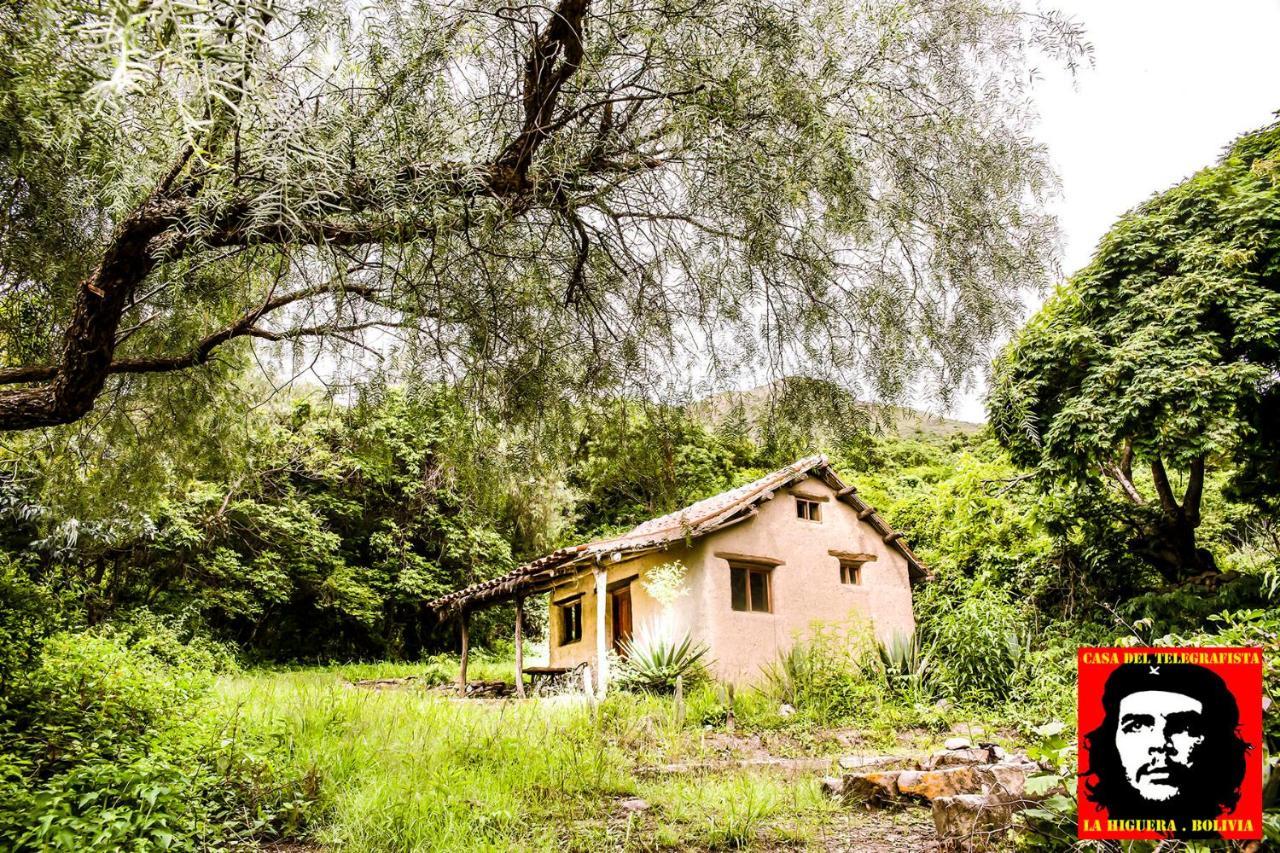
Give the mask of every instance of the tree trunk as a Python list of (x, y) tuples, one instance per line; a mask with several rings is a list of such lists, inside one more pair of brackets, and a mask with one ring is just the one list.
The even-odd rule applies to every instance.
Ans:
[(1168, 583), (1176, 583), (1199, 574), (1218, 571), (1215, 560), (1209, 550), (1197, 546), (1194, 526), (1184, 516), (1172, 518), (1162, 516), (1154, 522), (1133, 542), (1135, 552), (1150, 563)]
[(1151, 461), (1153, 480), (1159, 499), (1159, 507), (1149, 507), (1153, 515), (1133, 542), (1134, 551), (1153, 566), (1168, 583), (1175, 583), (1200, 574), (1219, 571), (1212, 554), (1197, 544), (1196, 531), (1200, 523), (1205, 463), (1203, 457), (1192, 461), (1189, 470), (1188, 483), (1181, 503), (1176, 498), (1166, 469), (1162, 460), (1158, 456)]

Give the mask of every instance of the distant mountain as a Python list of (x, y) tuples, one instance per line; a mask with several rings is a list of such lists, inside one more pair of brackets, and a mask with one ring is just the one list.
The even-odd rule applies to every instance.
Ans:
[[(937, 416), (910, 407), (888, 407), (877, 404), (859, 401), (856, 405), (865, 413), (871, 429), (906, 438), (919, 437), (947, 437), (957, 434), (970, 435), (980, 431), (984, 424)], [(776, 399), (783, 379), (779, 381), (747, 390), (723, 392), (709, 396), (691, 405), (690, 410), (700, 419), (713, 426), (721, 424), (739, 404), (750, 422), (758, 424), (773, 395)]]

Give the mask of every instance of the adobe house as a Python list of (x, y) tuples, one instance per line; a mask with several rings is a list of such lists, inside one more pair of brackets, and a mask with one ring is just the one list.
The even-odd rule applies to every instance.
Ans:
[[(520, 648), (524, 599), (536, 595), (550, 595), (550, 668), (557, 670), (588, 662), (601, 695), (608, 682), (607, 650), (621, 651), (623, 642), (643, 624), (664, 618), (677, 639), (686, 632), (709, 647), (710, 668), (718, 679), (748, 684), (816, 622), (844, 623), (856, 613), (868, 619), (881, 640), (913, 632), (912, 585), (928, 577), (926, 570), (899, 533), (837, 476), (824, 455), (804, 458), (755, 481), (646, 522), (621, 535), (558, 550), (509, 573), (444, 596), (430, 604), (440, 617), (458, 616), (463, 638), (463, 668), (460, 680), (465, 685), (467, 612), (515, 599), (517, 667), (523, 673)], [(685, 594), (677, 598), (666, 613), (640, 583), (648, 569), (677, 559), (685, 565)], [(523, 695), (522, 679), (517, 679), (518, 694)]]

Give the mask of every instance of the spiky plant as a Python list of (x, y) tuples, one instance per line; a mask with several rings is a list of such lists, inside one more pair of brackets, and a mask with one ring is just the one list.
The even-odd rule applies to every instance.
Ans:
[(674, 691), (677, 678), (681, 678), (686, 686), (703, 675), (708, 648), (704, 643), (694, 641), (687, 633), (677, 640), (653, 633), (644, 633), (638, 638), (623, 643), (625, 659), (619, 667), (617, 684), (624, 689), (640, 690), (658, 693), (670, 693)]
[(889, 686), (906, 693), (917, 693), (925, 689), (930, 669), (930, 657), (919, 637), (916, 633), (894, 635), (887, 643), (881, 643), (877, 646)]

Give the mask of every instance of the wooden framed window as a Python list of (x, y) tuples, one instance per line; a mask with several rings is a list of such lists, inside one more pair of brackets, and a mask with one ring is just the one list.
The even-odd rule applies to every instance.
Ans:
[(772, 613), (771, 590), (771, 569), (763, 566), (730, 563), (731, 606), (734, 611)]
[(796, 500), (796, 513), (798, 518), (819, 523), (821, 519), (820, 512), (820, 504), (818, 501), (797, 497)]
[(851, 585), (860, 585), (862, 581), (861, 571), (862, 565), (860, 562), (841, 560), (839, 564), (840, 570), (841, 583)]
[(560, 645), (567, 645), (582, 640), (582, 596), (556, 604), (560, 611)]

